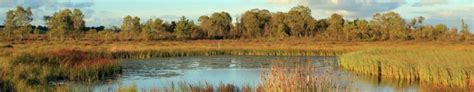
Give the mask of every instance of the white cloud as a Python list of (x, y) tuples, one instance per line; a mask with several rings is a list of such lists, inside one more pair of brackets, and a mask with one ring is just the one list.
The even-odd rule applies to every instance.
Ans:
[(413, 6), (431, 6), (436, 5), (447, 4), (448, 3), (447, 0), (420, 0), (420, 1), (413, 4)]
[(344, 15), (345, 16), (349, 18), (368, 17), (375, 13), (389, 11), (397, 8), (406, 3), (402, 0), (302, 0), (301, 4), (308, 6), (314, 11), (327, 11), (331, 13), (343, 13)]
[(291, 3), (295, 2), (293, 1), (298, 1), (296, 0), (267, 0), (268, 3), (273, 4), (285, 5)]
[(44, 24), (43, 17), (46, 16), (51, 16), (53, 13), (65, 8), (77, 8), (81, 9), (83, 13), (84, 13), (86, 18), (91, 18), (94, 12), (91, 8), (94, 4), (93, 2), (80, 1), (78, 2), (67, 2), (56, 0), (0, 0), (0, 18), (0, 22), (2, 25), (4, 21), (5, 13), (9, 10), (13, 10), (17, 6), (29, 7), (32, 8), (34, 21), (33, 20), (32, 24), (37, 25), (42, 25)]

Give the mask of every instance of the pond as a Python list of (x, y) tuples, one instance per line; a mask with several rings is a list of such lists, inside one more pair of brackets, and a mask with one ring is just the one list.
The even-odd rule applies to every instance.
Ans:
[[(351, 86), (352, 90), (369, 91), (415, 91), (419, 90), (417, 84), (400, 81), (382, 80), (376, 78), (355, 74), (340, 70), (337, 66), (337, 57), (300, 57), (290, 56), (286, 57), (276, 56), (192, 56), (190, 57), (180, 57), (158, 58), (142, 60), (121, 60), (123, 72), (119, 77), (110, 80), (92, 84), (93, 91), (109, 91), (121, 86), (129, 86), (133, 84), (139, 89), (162, 88), (168, 88), (175, 84), (184, 82), (195, 85), (210, 84), (216, 86), (222, 83), (227, 84), (233, 84), (237, 86), (249, 86), (254, 87), (258, 86), (261, 82), (262, 73), (270, 71), (273, 65), (277, 64), (284, 65), (291, 65), (305, 62), (318, 69), (330, 69), (335, 72), (340, 73), (349, 79), (340, 82)], [(85, 85), (80, 84), (76, 84), (80, 87)]]

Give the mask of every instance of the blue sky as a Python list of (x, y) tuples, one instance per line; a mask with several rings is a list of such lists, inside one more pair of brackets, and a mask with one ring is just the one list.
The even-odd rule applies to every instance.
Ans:
[[(369, 19), (374, 13), (381, 12), (394, 11), (400, 13), (406, 20), (420, 16), (424, 16), (426, 19), (425, 23), (434, 24), (441, 23), (448, 24), (448, 26), (454, 26), (459, 27), (461, 18), (465, 20), (469, 25), (474, 24), (474, 0), (0, 0), (0, 15), (0, 23), (3, 24), (6, 12), (18, 5), (28, 7), (32, 7), (35, 18), (34, 24), (38, 25), (43, 25), (42, 16), (51, 15), (58, 10), (66, 8), (81, 8), (86, 15), (87, 26), (94, 26), (100, 25), (109, 26), (119, 26), (121, 23), (121, 18), (127, 15), (139, 16), (144, 21), (150, 18), (161, 18), (170, 21), (176, 20), (182, 15), (194, 20), (203, 15), (208, 15), (214, 12), (223, 11), (229, 12), (234, 18), (246, 11), (254, 8), (267, 9), (273, 12), (278, 11), (287, 11), (292, 7), (298, 5), (304, 5), (310, 7), (315, 18), (319, 19), (326, 18), (333, 13), (338, 13), (344, 15), (346, 19), (362, 18)], [(469, 27), (474, 30), (474, 26)]]

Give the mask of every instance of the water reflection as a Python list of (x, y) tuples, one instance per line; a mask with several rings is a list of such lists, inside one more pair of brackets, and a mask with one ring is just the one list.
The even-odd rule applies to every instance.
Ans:
[(256, 87), (261, 82), (262, 72), (266, 72), (270, 71), (272, 66), (275, 65), (295, 66), (299, 64), (303, 64), (310, 65), (317, 70), (325, 70), (329, 69), (335, 73), (339, 73), (347, 79), (340, 81), (341, 84), (348, 85), (351, 90), (366, 91), (382, 91), (386, 92), (401, 91), (412, 91), (429, 90), (429, 87), (421, 87), (415, 82), (400, 80), (381, 79), (349, 72), (343, 71), (337, 67), (337, 57), (285, 57), (263, 56), (197, 56), (193, 57), (181, 57), (159, 58), (143, 60), (122, 60), (123, 73), (119, 78), (109, 81), (93, 84), (93, 91), (105, 91), (115, 89), (119, 86), (128, 86), (131, 84), (136, 84), (137, 88), (143, 89), (158, 88), (168, 88), (174, 84), (182, 82), (186, 82), (190, 84), (204, 84), (204, 83), (216, 86), (222, 83), (227, 84), (233, 84), (237, 86), (251, 86)]

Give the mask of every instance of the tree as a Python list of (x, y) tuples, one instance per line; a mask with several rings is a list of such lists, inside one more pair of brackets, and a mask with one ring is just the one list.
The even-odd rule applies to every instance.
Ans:
[(334, 37), (338, 40), (341, 40), (343, 36), (340, 34), (343, 34), (343, 29), (345, 21), (344, 20), (342, 15), (336, 14), (332, 14), (328, 21), (329, 26), (328, 27), (326, 31), (327, 31), (327, 33), (326, 37)]
[(364, 20), (356, 19), (354, 22), (356, 26), (355, 30), (356, 34), (355, 34), (356, 39), (363, 40), (370, 40), (370, 39), (372, 35), (371, 34), (371, 30), (369, 28), (369, 22), (366, 20)]
[(463, 18), (461, 21), (461, 23), (462, 27), (460, 32), (461, 34), (461, 40), (465, 41), (469, 40), (473, 39), (472, 38), (471, 39), (472, 35), (469, 31), (468, 26), (465, 22)]
[(444, 40), (448, 38), (448, 29), (446, 25), (444, 24), (438, 24), (435, 26), (435, 30), (433, 38), (435, 40)]
[(187, 17), (182, 16), (178, 22), (177, 22), (175, 30), (176, 38), (180, 40), (182, 40), (189, 39), (191, 36), (192, 28), (193, 28), (195, 24), (193, 23), (194, 22), (187, 19), (185, 18)]
[(239, 19), (240, 18), (236, 18), (236, 23), (233, 24), (235, 25), (231, 27), (231, 30), (228, 36), (233, 39), (240, 38), (242, 35), (242, 31), (243, 33), (244, 28), (242, 24)]
[(250, 38), (259, 37), (263, 36), (265, 28), (269, 23), (271, 17), (271, 13), (267, 10), (253, 9), (249, 11), (247, 11), (242, 15), (241, 22), (244, 29), (243, 34), (244, 37), (246, 38)]
[(408, 31), (406, 31), (405, 24), (404, 20), (402, 19), (400, 15), (394, 12), (387, 12), (389, 13), (380, 14), (378, 13), (374, 15), (371, 21), (372, 26), (371, 26), (378, 34), (376, 39), (381, 40), (386, 40), (393, 39), (391, 40), (402, 39), (408, 39)]
[(5, 30), (3, 33), (6, 37), (16, 39), (22, 39), (26, 38), (27, 35), (31, 33), (32, 29), (32, 27), (30, 23), (33, 21), (31, 8), (24, 9), (23, 7), (19, 6), (17, 6), (16, 10), (9, 10), (7, 13), (7, 14), (6, 18), (4, 22), (5, 24)]
[(456, 27), (452, 27), (449, 32), (448, 35), (449, 35), (449, 39), (450, 41), (454, 41), (458, 40), (458, 35), (457, 28)]
[(288, 17), (290, 17), (291, 18), (287, 18), (288, 27), (289, 27), (291, 31), (291, 35), (299, 37), (306, 36), (310, 35), (315, 29), (317, 21), (311, 16), (311, 9), (307, 8), (309, 7), (301, 6), (296, 6), (298, 7), (293, 7), (288, 13)]
[(140, 35), (138, 35), (141, 31), (140, 18), (137, 17), (127, 16), (123, 18), (121, 29), (122, 29), (120, 33), (120, 40), (135, 40), (139, 37), (136, 37)]
[(290, 29), (285, 21), (286, 19), (286, 14), (282, 12), (278, 12), (273, 14), (272, 15), (272, 16), (270, 20), (270, 28), (269, 32), (265, 32), (267, 37), (273, 37), (284, 38), (289, 36), (290, 30)]
[(329, 25), (328, 20), (326, 19), (321, 19), (317, 21), (316, 26), (316, 31), (319, 32), (325, 32)]
[(72, 15), (71, 15), (73, 23), (73, 28), (72, 37), (75, 39), (79, 39), (84, 32), (85, 30), (85, 22), (83, 18), (84, 18), (84, 16), (82, 12), (80, 12), (82, 11), (78, 9), (74, 9)]
[(71, 16), (72, 12), (68, 9), (65, 9), (55, 13), (49, 20), (48, 22), (47, 20), (47, 25), (49, 30), (48, 34), (48, 38), (51, 40), (62, 40), (66, 39), (69, 34), (73, 32), (70, 31), (74, 30), (74, 24), (73, 20)]
[(57, 12), (52, 15), (54, 16), (46, 16), (44, 17), (49, 30), (48, 34), (48, 38), (51, 40), (62, 40), (70, 38), (77, 40), (77, 39), (82, 38), (82, 36), (85, 32), (85, 25), (84, 16), (80, 9), (75, 9), (72, 11), (69, 9), (64, 9)]
[(157, 31), (151, 26), (154, 26), (154, 20), (150, 19), (143, 25), (142, 30), (140, 34), (141, 39), (147, 41), (152, 40), (156, 33)]
[(226, 38), (232, 26), (232, 19), (230, 15), (226, 12), (217, 12), (215, 13), (214, 13), (210, 16), (201, 16), (199, 19), (200, 23), (201, 21), (201, 26), (204, 31), (206, 31), (208, 38), (215, 39)]
[(15, 27), (14, 25), (14, 21), (13, 23), (15, 17), (14, 13), (15, 12), (11, 10), (7, 12), (7, 15), (5, 20), (4, 25), (5, 26), (2, 33), (5, 37), (7, 39), (13, 38), (12, 37), (12, 32)]

